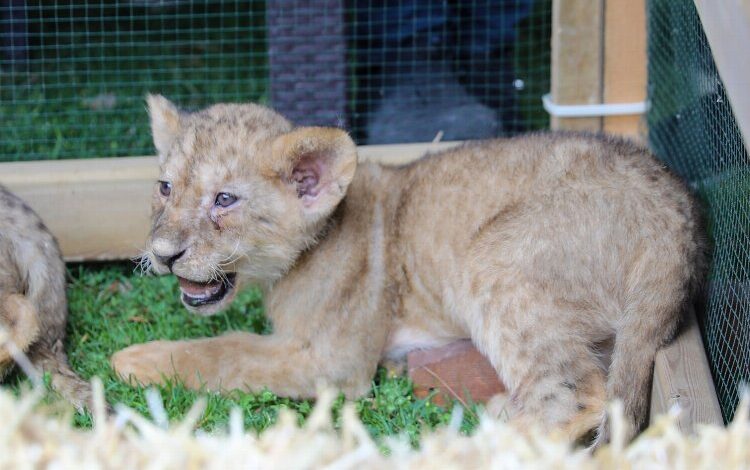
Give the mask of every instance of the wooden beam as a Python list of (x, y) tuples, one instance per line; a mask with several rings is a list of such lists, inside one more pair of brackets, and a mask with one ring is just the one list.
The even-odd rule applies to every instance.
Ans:
[(463, 142), (457, 141), (450, 142), (428, 143), (402, 144), (374, 145), (358, 146), (359, 161), (371, 161), (386, 165), (400, 165), (409, 163), (418, 159), (428, 153), (433, 153), (458, 146)]
[[(646, 0), (607, 0), (605, 5), (604, 38), (604, 74), (603, 95), (604, 103), (632, 103), (645, 101), (647, 92), (647, 46), (646, 23)], [(643, 139), (645, 135), (645, 126), (641, 115), (624, 115), (603, 117), (603, 131)]]
[[(602, 102), (602, 83), (603, 47), (604, 35), (603, 30), (604, 0), (553, 0), (552, 29), (551, 95), (553, 103), (561, 105), (598, 104)], [(559, 118), (552, 116), (550, 126), (554, 129), (572, 129), (598, 131), (602, 129), (602, 117)]]
[(747, 48), (750, 43), (750, 0), (723, 0), (719, 2), (712, 0), (695, 0), (695, 4), (715, 62), (728, 96), (736, 120), (741, 131), (747, 148), (750, 142), (750, 78), (750, 63), (747, 59)]
[(677, 422), (678, 428), (685, 433), (693, 433), (698, 424), (714, 424), (722, 426), (723, 421), (705, 351), (695, 315), (691, 309), (688, 321), (683, 330), (673, 342), (658, 352), (655, 360), (651, 404), (651, 419), (670, 410), (674, 406), (678, 404), (682, 411)]
[[(139, 254), (148, 233), (150, 222), (150, 202), (154, 184), (158, 175), (158, 164), (155, 157), (111, 158), (0, 163), (0, 182), (26, 201), (42, 218), (58, 239), (65, 259), (71, 261), (114, 260), (131, 258)], [(427, 153), (456, 146), (457, 142), (440, 143), (366, 146), (359, 147), (360, 159), (380, 162), (391, 165), (408, 163)]]
[(16, 162), (0, 164), (0, 182), (26, 201), (42, 218), (60, 243), (64, 258), (69, 261), (126, 259), (138, 255), (148, 232), (150, 199), (157, 174), (157, 163), (155, 158), (126, 158), (89, 159), (54, 161)]

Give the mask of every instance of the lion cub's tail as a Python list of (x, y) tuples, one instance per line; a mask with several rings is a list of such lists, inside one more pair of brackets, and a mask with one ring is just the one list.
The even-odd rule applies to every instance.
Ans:
[(0, 300), (0, 328), (4, 329), (5, 334), (0, 336), (0, 372), (6, 371), (9, 367), (12, 360), (10, 348), (8, 343), (12, 342), (19, 350), (24, 351), (37, 339), (40, 329), (36, 310), (30, 302), (23, 295), (17, 294), (10, 294)]
[(31, 360), (35, 367), (45, 372), (50, 374), (51, 384), (52, 388), (64, 399), (70, 403), (80, 411), (92, 404), (92, 394), (90, 384), (78, 376), (69, 366), (67, 357), (64, 351), (62, 340), (58, 340), (50, 347), (46, 347), (37, 348), (32, 352)]
[(70, 367), (60, 338), (49, 338), (41, 336), (40, 313), (27, 298), (20, 294), (10, 294), (0, 301), (0, 323), (5, 329), (6, 336), (0, 339), (0, 356), (0, 376), (9, 370), (13, 359), (7, 343), (12, 341), (13, 345), (20, 351), (27, 353), (33, 366), (42, 371), (50, 374), (52, 388), (57, 392), (67, 401), (80, 410), (89, 404), (91, 399), (91, 392), (89, 384), (78, 376)]

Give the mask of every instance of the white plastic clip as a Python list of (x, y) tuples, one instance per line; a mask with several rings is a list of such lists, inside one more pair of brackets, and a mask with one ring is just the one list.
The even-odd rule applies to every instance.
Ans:
[(632, 115), (643, 114), (649, 110), (649, 101), (630, 103), (597, 104), (579, 105), (560, 105), (553, 102), (549, 93), (542, 96), (542, 100), (544, 108), (551, 116), (558, 117), (595, 117), (619, 115)]

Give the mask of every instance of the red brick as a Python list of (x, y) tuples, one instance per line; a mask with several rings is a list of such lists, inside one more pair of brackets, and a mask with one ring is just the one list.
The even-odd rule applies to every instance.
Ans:
[(414, 351), (407, 355), (407, 364), (409, 375), (413, 382), (415, 395), (420, 398), (425, 398), (433, 389), (438, 392), (433, 399), (434, 403), (441, 405), (446, 404), (446, 397), (459, 399), (467, 403), (485, 403), (493, 396), (506, 390), (500, 381), (495, 370), (486, 358), (473, 345), (470, 340), (460, 340), (439, 348)]

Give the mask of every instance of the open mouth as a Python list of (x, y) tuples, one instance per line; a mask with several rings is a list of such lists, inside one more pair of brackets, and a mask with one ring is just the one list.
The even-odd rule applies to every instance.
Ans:
[(199, 282), (193, 281), (177, 276), (178, 278), (183, 302), (192, 307), (197, 307), (205, 305), (214, 304), (223, 300), (234, 287), (235, 273), (228, 273), (221, 279), (208, 282)]

